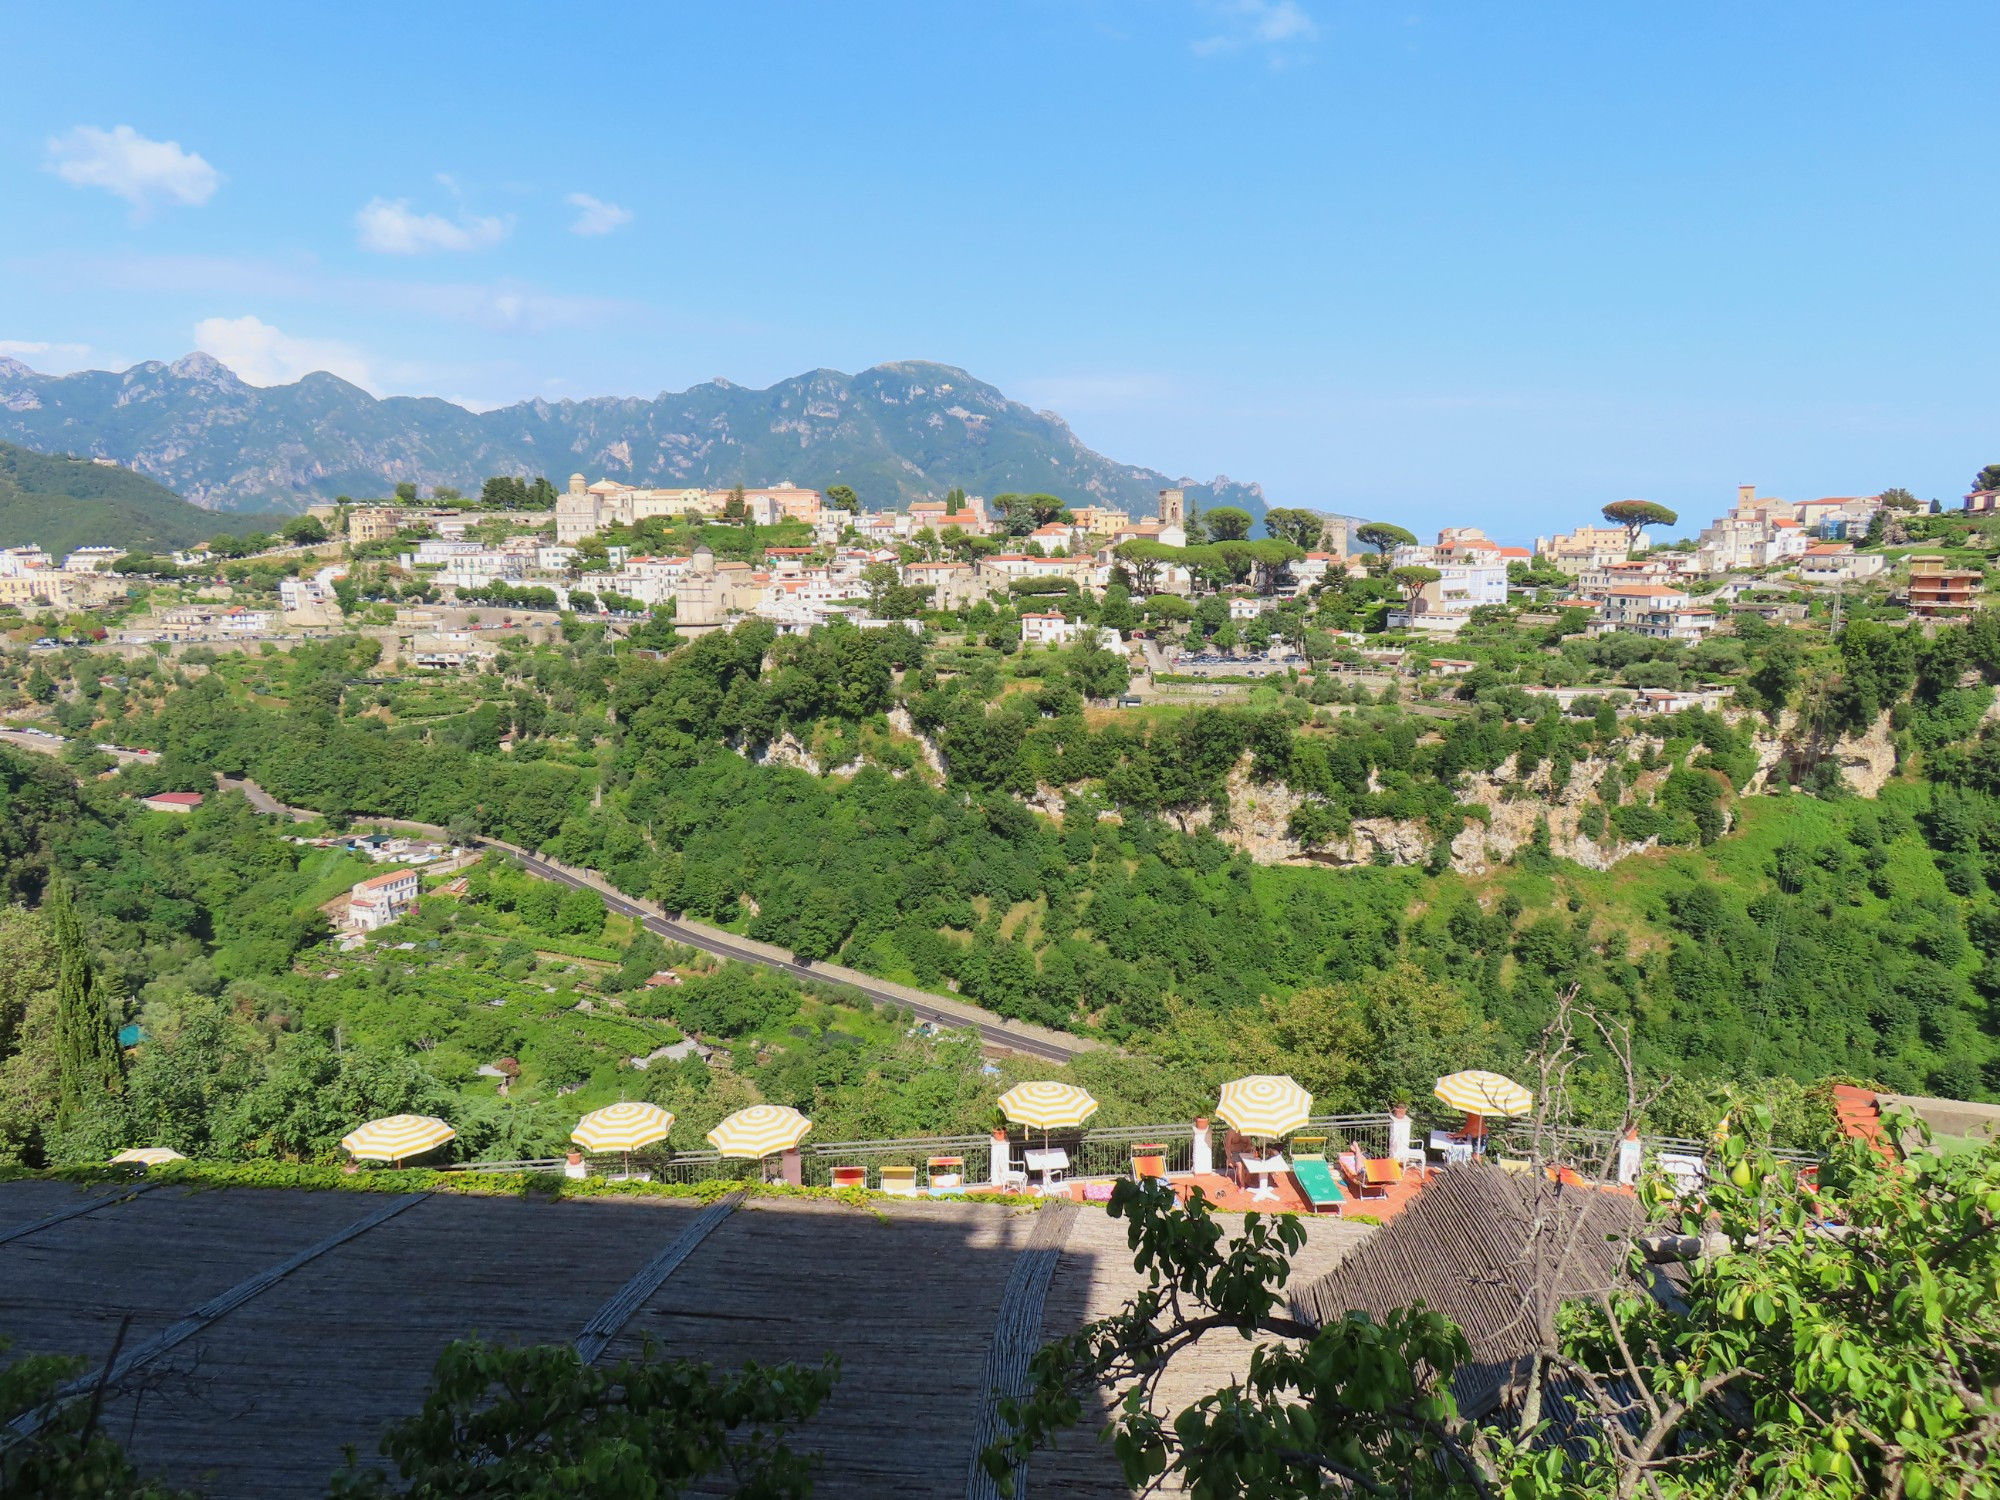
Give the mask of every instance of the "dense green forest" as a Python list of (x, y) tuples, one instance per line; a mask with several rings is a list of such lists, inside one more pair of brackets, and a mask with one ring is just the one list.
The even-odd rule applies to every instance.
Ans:
[(33, 543), (57, 554), (88, 544), (172, 550), (203, 540), (217, 530), (216, 515), (189, 503), (170, 489), (130, 469), (57, 454), (47, 454), (0, 441), (0, 535), (10, 545)]
[[(232, 797), (183, 820), (132, 811), (136, 791), (212, 788), (215, 771), (243, 774), (338, 825), (388, 815), (501, 836), (601, 870), (621, 888), (764, 940), (1118, 1043), (1073, 1065), (1120, 1118), (1199, 1112), (1230, 1068), (1284, 1067), (1333, 1105), (1374, 1106), (1424, 1089), (1423, 1070), (1519, 1058), (1569, 983), (1632, 1024), (1646, 1068), (1681, 1078), (1664, 1111), (1730, 1086), (1778, 1093), (1841, 1074), (1912, 1092), (1992, 1097), (2000, 948), (2000, 743), (1981, 727), (2000, 673), (2000, 631), (1983, 619), (1930, 636), (1863, 623), (1828, 644), (1791, 632), (1747, 633), (1740, 700), (1761, 714), (1623, 718), (1604, 699), (1567, 713), (1526, 696), (1490, 658), (1452, 716), (1424, 718), (1393, 704), (1327, 709), (1311, 676), (1234, 707), (1113, 714), (1092, 706), (1123, 666), (1095, 647), (1003, 657), (912, 629), (778, 637), (754, 622), (678, 649), (636, 651), (583, 624), (546, 647), (512, 640), (490, 674), (418, 683), (381, 673), (373, 641), (332, 640), (281, 653), (116, 664), (78, 651), (13, 663), (16, 694), (72, 730), (160, 748), (161, 761), (100, 780), (110, 761), (74, 744), (62, 764), (0, 749), (8, 896), (34, 907), (57, 875), (73, 884), (101, 964), (148, 1039), (128, 1057), (127, 1102), (199, 1149), (224, 1154), (323, 1152), (340, 1110), (422, 1103), (465, 1113), (467, 1148), (503, 1153), (554, 1140), (576, 1106), (643, 1091), (696, 1118), (766, 1096), (812, 1108), (837, 1130), (983, 1129), (999, 1086), (969, 1044), (915, 1034), (894, 1016), (748, 970), (708, 968), (497, 865), (400, 926), (414, 947), (328, 957), (319, 906), (358, 876), (349, 857), (286, 841)], [(1502, 796), (1588, 764), (1601, 772), (1585, 816), (1655, 850), (1593, 871), (1528, 844), (1504, 868), (1458, 874), (1448, 840), (1493, 809), (1464, 799), (1468, 776), (1500, 777)], [(1369, 818), (1424, 828), (1431, 860), (1402, 868), (1258, 864), (1226, 838), (1231, 776), (1293, 793), (1292, 834), (1309, 847)], [(45, 922), (11, 912), (0, 1060), (15, 1155), (73, 1149), (34, 1135), (33, 995), (54, 989)], [(1791, 706), (1795, 734), (1827, 747), (1887, 714), (1903, 768), (1874, 799), (1848, 795), (1832, 756), (1803, 760), (1766, 795), (1741, 795), (1759, 764), (1754, 734)], [(627, 1063), (687, 1033), (727, 1062)], [(192, 1105), (167, 1106), (151, 1075), (176, 1059), (190, 1068)], [(518, 1056), (519, 1084), (503, 1102), (478, 1065)], [(672, 957), (684, 983), (647, 991), (638, 981)], [(320, 1119), (291, 1120), (309, 1096), (344, 1101)]]

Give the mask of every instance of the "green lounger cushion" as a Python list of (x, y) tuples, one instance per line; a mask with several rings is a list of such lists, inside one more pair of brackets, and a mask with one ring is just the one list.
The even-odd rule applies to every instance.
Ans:
[(1336, 1180), (1329, 1165), (1324, 1159), (1294, 1157), (1291, 1162), (1293, 1174), (1301, 1189), (1315, 1209), (1328, 1205), (1340, 1205), (1346, 1201), (1346, 1195)]

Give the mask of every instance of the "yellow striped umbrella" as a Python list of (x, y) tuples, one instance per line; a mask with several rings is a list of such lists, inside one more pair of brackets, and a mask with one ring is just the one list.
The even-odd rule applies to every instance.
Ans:
[(569, 1139), (591, 1152), (633, 1151), (667, 1139), (675, 1116), (651, 1102), (622, 1102), (595, 1110), (581, 1118)]
[(1080, 1126), (1098, 1110), (1099, 1103), (1084, 1090), (1073, 1085), (1051, 1081), (1035, 1081), (1019, 1084), (1002, 1095), (997, 1102), (1005, 1118), (1013, 1123), (1046, 1131)]
[(1436, 1097), (1453, 1108), (1476, 1115), (1521, 1116), (1533, 1109), (1534, 1097), (1529, 1090), (1500, 1074), (1482, 1070), (1469, 1070), (1438, 1078), (1434, 1091)]
[(1307, 1124), (1313, 1097), (1288, 1075), (1253, 1075), (1224, 1084), (1217, 1105), (1218, 1116), (1244, 1135), (1267, 1140), (1289, 1135)]
[(397, 1163), (432, 1150), (453, 1139), (456, 1133), (453, 1127), (434, 1117), (404, 1114), (370, 1121), (342, 1138), (340, 1146), (359, 1159)]
[(157, 1147), (128, 1149), (111, 1158), (109, 1164), (134, 1164), (147, 1166), (160, 1165), (168, 1162), (186, 1160), (182, 1154), (170, 1148)]
[(796, 1147), (812, 1127), (812, 1122), (796, 1110), (786, 1106), (759, 1104), (738, 1111), (726, 1118), (707, 1134), (706, 1138), (723, 1156), (759, 1160)]

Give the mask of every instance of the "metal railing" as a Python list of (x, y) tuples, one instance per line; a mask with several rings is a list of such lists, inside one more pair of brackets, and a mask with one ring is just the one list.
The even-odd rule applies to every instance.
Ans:
[(1085, 1132), (1076, 1145), (1069, 1147), (1072, 1177), (1129, 1176), (1136, 1146), (1160, 1146), (1166, 1172), (1179, 1173), (1192, 1171), (1193, 1133), (1190, 1124), (1170, 1126), (1109, 1127)]
[(991, 1139), (987, 1136), (928, 1137), (808, 1144), (802, 1148), (802, 1177), (805, 1186), (831, 1186), (835, 1167), (862, 1167), (868, 1186), (880, 1186), (880, 1168), (888, 1166), (916, 1168), (921, 1179), (932, 1157), (958, 1157), (963, 1161), (959, 1172), (963, 1185), (982, 1184), (989, 1180)]
[[(984, 1185), (992, 1180), (992, 1138), (985, 1134), (806, 1143), (800, 1149), (801, 1178), (805, 1186), (831, 1186), (836, 1167), (862, 1167), (867, 1186), (878, 1187), (884, 1166), (916, 1168), (920, 1185), (932, 1157), (959, 1157), (964, 1185)], [(1068, 1153), (1071, 1178), (1127, 1176), (1136, 1147), (1157, 1146), (1169, 1174), (1193, 1171), (1195, 1132), (1190, 1122), (1048, 1132), (1012, 1129), (1007, 1140), (1016, 1172), (1021, 1168), (1024, 1151), (1046, 1143)], [(652, 1147), (629, 1153), (601, 1153), (586, 1155), (586, 1170), (591, 1177), (646, 1173), (653, 1181), (686, 1183), (756, 1179), (762, 1170), (758, 1162), (722, 1157), (715, 1151), (675, 1151)], [(1544, 1127), (1540, 1138), (1544, 1154), (1584, 1174), (1609, 1179), (1617, 1173), (1618, 1132), (1574, 1127)], [(1329, 1156), (1357, 1142), (1371, 1158), (1388, 1155), (1392, 1118), (1386, 1113), (1313, 1116), (1282, 1145), (1302, 1137), (1324, 1137)], [(1489, 1155), (1524, 1158), (1536, 1155), (1534, 1126), (1524, 1120), (1490, 1119), (1483, 1149)], [(564, 1171), (564, 1158), (457, 1163), (444, 1170), (479, 1174)], [(1642, 1139), (1643, 1160), (1651, 1167), (1662, 1154), (1705, 1159), (1713, 1147), (1711, 1142), (1648, 1135)], [(1430, 1141), (1434, 1130), (1457, 1130), (1463, 1119), (1424, 1113), (1411, 1116), (1411, 1144), (1439, 1159)], [(1210, 1160), (1214, 1170), (1226, 1171), (1229, 1128), (1218, 1122), (1210, 1127)], [(1771, 1154), (1782, 1160), (1803, 1166), (1817, 1160), (1812, 1153), (1780, 1148)]]

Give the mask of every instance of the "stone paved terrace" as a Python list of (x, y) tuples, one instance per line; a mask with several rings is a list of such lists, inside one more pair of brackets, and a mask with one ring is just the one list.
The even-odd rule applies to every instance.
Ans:
[[(825, 1455), (820, 1497), (969, 1496), (983, 1492), (971, 1475), (995, 1375), (1046, 1337), (1114, 1309), (1136, 1285), (1122, 1225), (1093, 1204), (1054, 1203), (1038, 1212), (994, 1203), (879, 1200), (861, 1210), (827, 1199), (749, 1197), (731, 1211), (670, 1198), (561, 1199), (151, 1186), (137, 1192), (27, 1180), (0, 1185), (0, 1336), (15, 1341), (3, 1360), (33, 1352), (80, 1354), (101, 1363), (129, 1313), (125, 1351), (159, 1349), (107, 1413), (141, 1465), (217, 1500), (321, 1495), (346, 1443), (371, 1458), (384, 1425), (418, 1409), (434, 1359), (451, 1339), (469, 1334), (527, 1342), (575, 1341), (591, 1325), (610, 1359), (653, 1349), (728, 1364), (840, 1354), (845, 1372), (833, 1398), (797, 1440)], [(1036, 1460), (1022, 1494), (1116, 1496), (1125, 1491), (1093, 1431)], [(1321, 1275), (1372, 1232), (1363, 1225), (1312, 1221), (1296, 1280)], [(1247, 1368), (1248, 1344), (1219, 1339), (1172, 1394), (1185, 1400)]]

